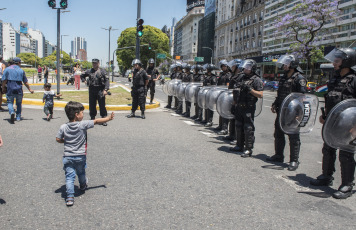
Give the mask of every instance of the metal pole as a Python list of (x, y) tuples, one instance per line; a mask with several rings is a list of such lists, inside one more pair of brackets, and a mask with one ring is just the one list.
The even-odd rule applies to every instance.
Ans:
[(60, 92), (60, 72), (59, 68), (60, 54), (58, 51), (59, 51), (60, 43), (60, 8), (58, 8), (57, 11), (57, 51), (56, 56), (57, 64), (56, 62), (57, 72), (57, 94), (61, 93)]
[[(112, 77), (112, 82), (114, 82), (114, 68), (112, 68)], [(113, 53), (113, 63), (112, 67), (114, 66), (114, 55), (116, 51), (116, 49)]]
[[(140, 59), (140, 38), (139, 38), (136, 30), (136, 59)], [(137, 11), (137, 18), (136, 22), (138, 22), (139, 18), (140, 20), (141, 14), (141, 0), (138, 0)], [(137, 24), (136, 25), (137, 27)]]
[(110, 33), (112, 28), (110, 25), (109, 30), (109, 47), (108, 60), (108, 65), (110, 68)]

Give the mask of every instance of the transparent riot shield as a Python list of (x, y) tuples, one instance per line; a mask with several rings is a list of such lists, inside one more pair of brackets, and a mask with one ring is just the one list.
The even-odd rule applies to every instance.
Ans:
[(295, 93), (291, 93), (285, 98), (280, 107), (280, 116), (279, 121), (281, 129), (284, 133), (289, 134), (307, 133), (311, 132), (315, 124), (316, 117), (319, 103), (318, 99), (315, 95), (309, 94)]
[(185, 92), (186, 88), (189, 83), (185, 82), (182, 82), (177, 88), (177, 97), (179, 101), (183, 101), (185, 98)]
[(220, 94), (223, 92), (228, 90), (227, 85), (226, 87), (222, 86), (218, 86), (213, 88), (207, 92), (205, 100), (206, 102), (207, 108), (213, 111), (216, 111), (216, 106), (217, 100)]
[(258, 101), (256, 103), (256, 108), (254, 117), (256, 117), (260, 115), (262, 111), (263, 103), (263, 98), (258, 98)]
[(333, 148), (356, 153), (356, 99), (347, 99), (337, 104), (328, 114), (323, 127), (322, 133), (323, 139), (325, 143)]
[(177, 84), (178, 86), (179, 82), (180, 84), (182, 80), (178, 79), (174, 79), (170, 81), (169, 80), (168, 89), (168, 95), (170, 96), (174, 96), (175, 92), (175, 88)]
[(168, 87), (170, 80), (167, 81), (166, 80), (162, 88), (163, 92), (167, 95), (169, 95), (168, 91)]
[(219, 95), (219, 96), (217, 100), (216, 106), (218, 114), (221, 116), (226, 119), (233, 119), (234, 117), (235, 116), (231, 113), (231, 109), (233, 104), (233, 90), (228, 90), (223, 92)]
[(202, 83), (189, 83), (186, 88), (185, 91), (185, 100), (190, 102), (195, 103), (196, 92), (197, 92), (202, 85)]
[(203, 86), (205, 87), (201, 87), (199, 91), (198, 90), (197, 102), (200, 108), (207, 109), (206, 98), (206, 96), (208, 92), (209, 91), (213, 88), (215, 87), (212, 86)]

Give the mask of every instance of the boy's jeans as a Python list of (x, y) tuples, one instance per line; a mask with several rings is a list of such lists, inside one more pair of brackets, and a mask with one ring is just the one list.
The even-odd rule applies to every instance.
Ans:
[(48, 117), (49, 114), (53, 115), (53, 106), (44, 106), (44, 112)]
[(85, 169), (86, 161), (86, 157), (84, 154), (83, 156), (63, 157), (63, 162), (64, 166), (63, 168), (65, 172), (66, 180), (66, 189), (67, 197), (74, 197), (74, 182), (77, 174), (80, 185), (82, 185), (86, 183)]
[(22, 100), (23, 96), (22, 94), (17, 94), (13, 95), (7, 95), (7, 103), (10, 116), (13, 112), (14, 114), (14, 108), (13, 106), (15, 98), (16, 100), (17, 109), (16, 112), (16, 116), (17, 118), (21, 117), (22, 104)]

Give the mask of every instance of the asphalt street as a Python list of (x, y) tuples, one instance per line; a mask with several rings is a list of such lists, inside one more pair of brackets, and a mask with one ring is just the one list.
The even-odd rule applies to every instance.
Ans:
[[(65, 180), (62, 162), (63, 144), (56, 143), (55, 138), (61, 124), (68, 122), (63, 108), (54, 110), (54, 119), (49, 122), (44, 120), (43, 108), (34, 106), (24, 106), (22, 121), (10, 125), (8, 112), (0, 112), (0, 133), (4, 141), (4, 146), (0, 148), (1, 165), (0, 172), (0, 229), (207, 229), (356, 229), (356, 196), (343, 200), (336, 200), (330, 196), (341, 184), (339, 163), (337, 160), (334, 185), (330, 187), (314, 187), (309, 185), (309, 180), (321, 174), (321, 125), (317, 122), (312, 132), (301, 136), (301, 164), (296, 172), (287, 171), (287, 163), (273, 164), (265, 161), (266, 156), (274, 155), (274, 140), (273, 136), (275, 115), (271, 113), (270, 106), (276, 95), (275, 92), (265, 91), (263, 111), (255, 120), (256, 126), (256, 139), (253, 157), (245, 159), (227, 149), (232, 146), (215, 133), (212, 128), (206, 128), (163, 108), (166, 104), (167, 97), (162, 91), (162, 86), (156, 85), (156, 98), (161, 104), (161, 108), (146, 111), (146, 119), (135, 118), (129, 119), (125, 117), (130, 111), (116, 112), (115, 119), (109, 123), (107, 127), (97, 126), (88, 131), (87, 175), (89, 179), (89, 188), (83, 195), (79, 191), (77, 179), (75, 205), (69, 208), (65, 204)], [(284, 160), (289, 161), (289, 148), (287, 143)], [(116, 78), (119, 83), (130, 86), (126, 79)], [(219, 120), (216, 112), (214, 118), (214, 128)], [(90, 119), (87, 110), (83, 119)]]

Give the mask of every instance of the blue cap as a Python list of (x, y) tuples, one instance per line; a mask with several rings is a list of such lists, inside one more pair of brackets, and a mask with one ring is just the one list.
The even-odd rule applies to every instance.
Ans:
[(16, 63), (20, 63), (21, 61), (22, 60), (18, 57), (14, 57), (16, 58), (13, 58), (13, 62)]

